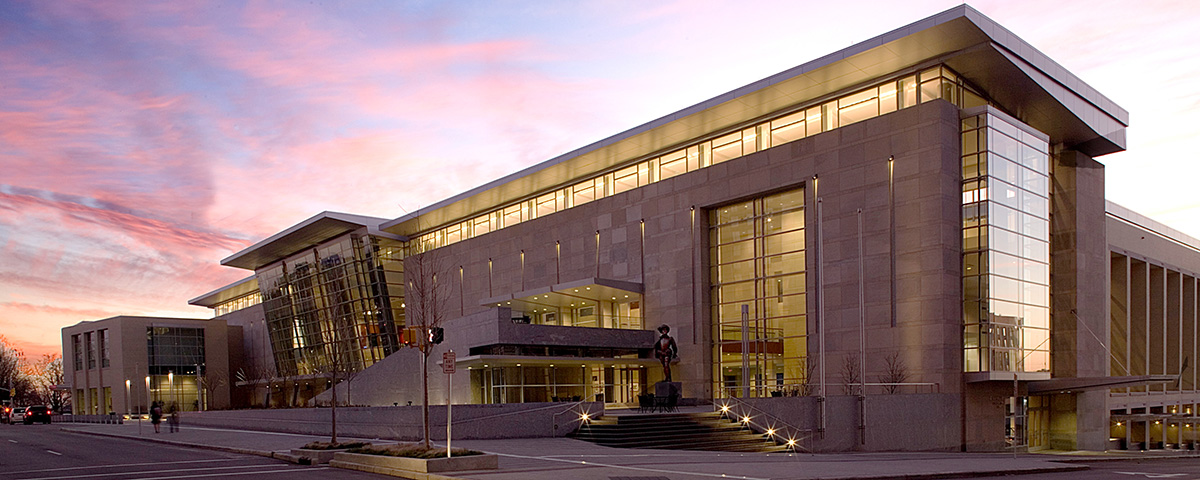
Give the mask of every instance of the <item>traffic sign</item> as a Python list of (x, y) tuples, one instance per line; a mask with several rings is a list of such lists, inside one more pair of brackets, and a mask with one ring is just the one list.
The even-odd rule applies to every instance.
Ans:
[(455, 352), (451, 351), (443, 352), (443, 358), (442, 365), (443, 373), (448, 374), (454, 374), (456, 371), (456, 356)]

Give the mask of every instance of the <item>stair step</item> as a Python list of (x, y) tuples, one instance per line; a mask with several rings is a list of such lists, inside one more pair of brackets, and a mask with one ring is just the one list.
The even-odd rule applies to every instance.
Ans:
[(785, 451), (787, 447), (781, 445), (759, 433), (753, 432), (716, 412), (706, 413), (665, 413), (601, 417), (581, 426), (569, 436), (609, 447), (627, 448), (726, 451), (735, 452), (768, 452)]

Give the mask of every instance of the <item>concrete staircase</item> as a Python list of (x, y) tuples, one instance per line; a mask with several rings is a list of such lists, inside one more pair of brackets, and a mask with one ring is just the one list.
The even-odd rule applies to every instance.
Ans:
[(630, 415), (611, 415), (594, 419), (582, 425), (568, 436), (610, 447), (679, 450), (697, 450), (739, 452), (775, 452), (786, 451), (787, 447), (776, 443), (762, 434), (753, 432), (739, 424), (723, 417), (717, 412), (700, 413), (673, 413)]

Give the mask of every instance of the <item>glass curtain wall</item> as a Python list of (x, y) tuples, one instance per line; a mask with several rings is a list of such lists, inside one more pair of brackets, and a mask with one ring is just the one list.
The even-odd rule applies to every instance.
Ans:
[(964, 369), (968, 372), (998, 371), (1003, 372), (1050, 372), (1049, 219), (1049, 182), (1050, 172), (1047, 141), (1027, 126), (1019, 126), (990, 112), (964, 119), (962, 123), (963, 213)]
[(204, 329), (198, 328), (152, 326), (147, 328), (147, 348), (149, 359), (149, 373), (151, 380), (151, 393), (154, 400), (164, 402), (164, 412), (173, 404), (181, 410), (197, 410), (200, 406), (199, 377), (205, 374), (205, 348)]
[[(743, 396), (794, 395), (808, 383), (805, 251), (805, 227), (804, 188), (713, 209), (709, 212), (710, 228), (710, 283), (715, 345), (714, 391), (723, 396)], [(747, 319), (742, 319), (743, 306), (747, 311)]]
[(321, 374), (330, 371), (360, 371), (398, 350), (397, 326), (404, 326), (403, 281), (403, 246), (398, 242), (370, 236), (349, 235), (255, 272), (263, 297), (264, 310), (278, 374), (284, 377)]
[(637, 396), (646, 388), (646, 367), (624, 365), (542, 366), (517, 365), (500, 367), (494, 366), (472, 370), (472, 384), (479, 386), (477, 403), (512, 403), (578, 401), (582, 400), (625, 403), (636, 402)]

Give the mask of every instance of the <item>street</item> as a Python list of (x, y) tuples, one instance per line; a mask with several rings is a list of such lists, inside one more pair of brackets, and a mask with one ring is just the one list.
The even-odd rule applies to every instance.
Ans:
[(301, 466), (263, 457), (113, 438), (109, 438), (62, 432), (58, 425), (18, 425), (0, 425), (0, 478), (12, 480), (50, 480), (76, 478), (107, 480), (147, 480), (223, 478), (236, 478), (250, 475), (264, 479), (315, 480), (331, 478), (372, 479), (385, 478), (376, 475), (321, 466)]
[(1178, 480), (1200, 480), (1200, 456), (1186, 459), (1156, 459), (1088, 462), (1082, 464), (1090, 466), (1089, 470), (1070, 472), (1034, 474), (1020, 476), (1024, 480), (1064, 480), (1068, 479), (1111, 480), (1161, 479)]

